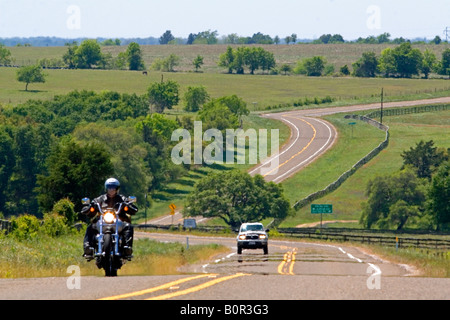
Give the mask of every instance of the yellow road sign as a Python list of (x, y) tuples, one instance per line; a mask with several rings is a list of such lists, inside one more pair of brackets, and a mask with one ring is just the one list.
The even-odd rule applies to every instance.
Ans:
[(173, 203), (169, 205), (169, 207), (171, 211), (171, 215), (174, 215), (175, 213), (175, 212), (176, 207)]

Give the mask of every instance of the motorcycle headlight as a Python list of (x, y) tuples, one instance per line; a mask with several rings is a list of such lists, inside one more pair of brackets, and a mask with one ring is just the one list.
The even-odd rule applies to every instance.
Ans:
[(115, 215), (113, 213), (109, 212), (108, 212), (104, 214), (103, 218), (106, 223), (114, 223), (115, 221)]

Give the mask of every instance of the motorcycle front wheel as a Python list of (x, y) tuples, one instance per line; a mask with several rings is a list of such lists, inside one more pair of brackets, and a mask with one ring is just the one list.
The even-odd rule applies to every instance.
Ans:
[(105, 276), (109, 277), (113, 277), (117, 276), (117, 271), (114, 265), (113, 245), (112, 238), (111, 234), (105, 234), (103, 237), (103, 249), (105, 254), (104, 259), (104, 264)]

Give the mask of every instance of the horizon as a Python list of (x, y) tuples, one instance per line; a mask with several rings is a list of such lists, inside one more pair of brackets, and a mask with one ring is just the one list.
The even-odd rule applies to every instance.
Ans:
[(196, 33), (209, 30), (218, 32), (218, 38), (234, 33), (240, 36), (250, 36), (258, 32), (282, 39), (291, 34), (295, 33), (299, 39), (316, 39), (325, 34), (339, 34), (348, 41), (375, 36), (388, 32), (393, 39), (402, 37), (406, 39), (432, 39), (439, 35), (444, 41), (450, 34), (448, 15), (441, 13), (450, 12), (450, 0), (433, 0), (431, 6), (430, 2), (399, 0), (394, 1), (386, 0), (318, 0), (314, 2), (286, 0), (278, 0), (275, 6), (271, 0), (245, 0), (247, 1), (230, 0), (225, 4), (216, 0), (152, 0), (148, 1), (136, 0), (125, 2), (118, 0), (98, 0), (94, 1), (82, 0), (43, 0), (39, 1), (27, 0), (0, 0), (0, 38), (16, 38), (53, 37), (67, 39), (92, 38), (120, 38), (125, 39), (159, 37), (168, 29), (177, 38), (187, 38), (190, 33)]

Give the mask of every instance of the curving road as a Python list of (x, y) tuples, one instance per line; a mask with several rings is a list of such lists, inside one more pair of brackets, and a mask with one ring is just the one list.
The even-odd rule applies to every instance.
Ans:
[[(260, 174), (264, 176), (267, 181), (272, 181), (278, 183), (284, 180), (297, 172), (315, 160), (332, 146), (336, 139), (337, 135), (335, 128), (329, 123), (324, 120), (316, 117), (338, 113), (351, 112), (365, 110), (371, 110), (381, 108), (379, 103), (338, 107), (322, 108), (267, 114), (261, 116), (282, 121), (290, 127), (291, 135), (287, 143), (280, 149), (279, 153), (274, 155), (249, 171), (250, 174)], [(387, 102), (383, 104), (383, 108), (414, 106), (429, 104), (450, 103), (450, 97), (439, 98), (413, 101), (391, 102)]]
[(262, 116), (282, 121), (290, 127), (291, 135), (287, 143), (281, 148), (279, 152), (273, 155), (254, 168), (249, 171), (250, 175), (260, 174), (268, 181), (279, 183), (294, 174), (305, 166), (312, 162), (331, 147), (337, 136), (335, 128), (329, 123), (321, 119), (309, 117), (294, 112), (267, 114)]

